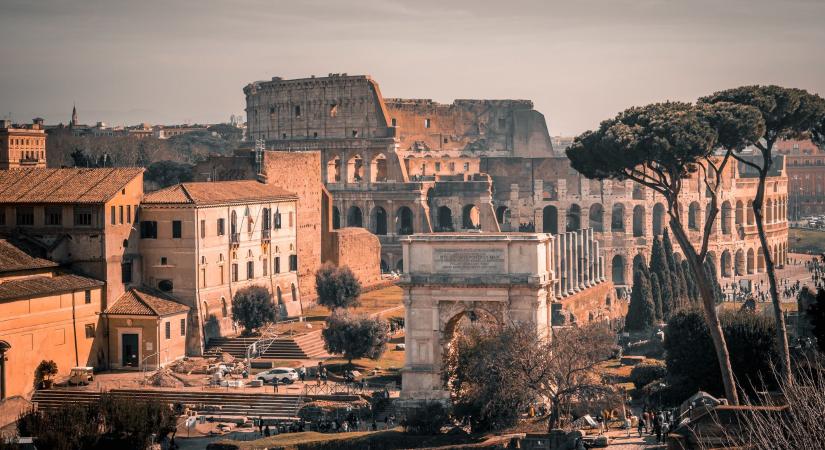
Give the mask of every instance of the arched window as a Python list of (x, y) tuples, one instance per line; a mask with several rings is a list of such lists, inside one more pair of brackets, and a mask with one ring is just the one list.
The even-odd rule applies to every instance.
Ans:
[(462, 213), (462, 227), (465, 229), (480, 229), (480, 216), (478, 207), (472, 204), (464, 206)]
[(158, 283), (158, 289), (164, 292), (171, 292), (173, 289), (173, 282), (170, 280), (166, 279), (164, 280), (160, 280)]
[(221, 307), (222, 317), (226, 318), (227, 316), (228, 318), (228, 312), (226, 299), (223, 297), (221, 297)]
[(282, 305), (283, 303), (282, 292), (280, 287), (277, 287), (276, 290), (277, 305)]
[(611, 231), (616, 232), (621, 232), (625, 231), (624, 218), (624, 205), (621, 203), (614, 204), (612, 209), (611, 224)]
[(603, 206), (599, 203), (595, 203), (590, 206), (589, 213), (589, 227), (595, 232), (604, 232), (604, 210)]
[(413, 234), (413, 214), (411, 209), (405, 206), (403, 206), (398, 209), (396, 216), (397, 230), (397, 234), (402, 235), (408, 235)]
[(633, 237), (640, 237), (644, 235), (645, 227), (645, 210), (644, 206), (640, 205), (635, 205), (633, 212)]
[(373, 208), (371, 215), (371, 219), (373, 227), (373, 232), (377, 235), (387, 235), (387, 214), (385, 209), (381, 206), (377, 206)]
[(351, 206), (348, 211), (347, 216), (347, 227), (362, 227), (363, 225), (362, 213), (360, 208), (356, 206)]
[(558, 234), (558, 209), (552, 205), (548, 205), (543, 208), (542, 215), (542, 232), (547, 233)]
[(581, 228), (581, 207), (577, 204), (572, 204), (567, 212), (566, 219), (566, 231), (570, 232), (578, 230)]
[(688, 228), (691, 230), (699, 230), (699, 203), (695, 201), (690, 203), (689, 207), (688, 216)]
[(612, 282), (616, 285), (625, 285), (625, 265), (624, 258), (618, 254), (613, 257), (611, 267), (612, 278)]
[(665, 217), (664, 219), (665, 211), (664, 205), (660, 203), (655, 203), (653, 210), (653, 231), (654, 235), (660, 236), (663, 234)]
[(450, 208), (446, 206), (441, 206), (437, 208), (437, 227), (435, 231), (440, 232), (454, 231), (452, 215), (452, 212)]
[(291, 299), (292, 301), (296, 301), (298, 300), (298, 296), (296, 287), (294, 283), (292, 283), (291, 286), (291, 294), (292, 298)]

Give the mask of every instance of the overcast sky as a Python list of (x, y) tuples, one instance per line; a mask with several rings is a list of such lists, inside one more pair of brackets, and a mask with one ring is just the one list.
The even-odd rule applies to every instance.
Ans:
[(430, 98), (443, 103), (458, 98), (529, 98), (546, 117), (551, 134), (573, 135), (597, 126), (598, 122), (629, 106), (668, 99), (692, 100), (703, 94), (737, 85), (775, 83), (825, 94), (825, 0), (413, 0), (163, 0), (0, 0), (0, 116), (24, 122), (41, 115), (49, 123), (68, 122), (73, 101), (83, 123), (105, 121), (111, 124), (206, 122), (227, 121), (230, 115), (244, 112), (243, 85), (275, 76), (294, 78), (342, 72), (373, 75), (386, 97)]

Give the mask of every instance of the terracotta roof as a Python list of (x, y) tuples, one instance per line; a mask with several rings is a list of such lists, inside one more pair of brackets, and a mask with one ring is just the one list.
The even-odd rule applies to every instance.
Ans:
[(113, 197), (129, 182), (143, 172), (143, 168), (110, 168), (90, 169), (68, 168), (52, 169), (42, 168), (0, 170), (0, 203), (104, 203)]
[(104, 286), (103, 282), (94, 279), (72, 274), (68, 274), (51, 277), (43, 276), (39, 276), (5, 282), (0, 284), (0, 301), (43, 296), (89, 289)]
[(297, 199), (296, 194), (270, 184), (266, 184), (252, 180), (201, 182), (182, 183), (147, 194), (143, 199), (143, 204), (183, 204), (208, 205), (230, 203), (239, 203), (291, 199)]
[(31, 256), (11, 243), (4, 239), (0, 239), (0, 273), (46, 268), (51, 268), (59, 266), (55, 262), (40, 258), (36, 258)]
[(191, 309), (187, 306), (176, 302), (170, 299), (162, 297), (159, 293), (151, 293), (144, 289), (133, 288), (126, 292), (110, 307), (104, 313), (114, 315), (134, 315), (157, 316), (164, 316), (187, 312)]

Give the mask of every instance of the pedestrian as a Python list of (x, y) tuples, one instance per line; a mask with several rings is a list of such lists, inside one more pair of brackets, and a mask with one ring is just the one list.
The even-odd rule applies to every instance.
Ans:
[(345, 433), (348, 432), (348, 425), (347, 421), (345, 421), (342, 423), (342, 427), (341, 431)]
[(274, 393), (278, 393), (279, 389), (279, 382), (277, 378), (278, 377), (274, 378), (273, 377), (273, 381)]
[(326, 368), (324, 367), (322, 370), (321, 378), (323, 382), (324, 386), (325, 385), (327, 384), (328, 376), (328, 372)]
[(316, 382), (319, 387), (321, 383), (321, 368), (319, 364), (319, 367), (317, 371), (316, 372)]
[(259, 434), (262, 436), (263, 436), (263, 423), (262, 416), (259, 416), (258, 421)]
[(266, 426), (264, 430), (264, 435), (265, 437), (269, 437), (271, 434), (270, 430), (269, 425), (266, 425)]
[(626, 431), (626, 437), (630, 437), (632, 427), (632, 423), (629, 415), (627, 415), (624, 422)]
[(305, 382), (306, 376), (306, 369), (302, 366), (301, 366), (298, 371), (299, 375), (299, 378), (302, 383)]
[(643, 431), (646, 431), (646, 422), (645, 420), (646, 412), (638, 418), (637, 428), (640, 439), (643, 435)]

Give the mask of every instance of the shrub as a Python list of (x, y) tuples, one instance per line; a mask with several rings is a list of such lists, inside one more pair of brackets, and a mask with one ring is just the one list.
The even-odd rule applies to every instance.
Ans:
[(316, 289), (318, 296), (318, 303), (326, 307), (331, 310), (338, 308), (347, 308), (356, 307), (360, 305), (361, 284), (350, 269), (346, 266), (338, 267), (326, 262), (316, 273)]
[(58, 374), (58, 368), (56, 363), (52, 360), (42, 360), (39, 364), (35, 370), (34, 379), (34, 386), (36, 389), (44, 385), (44, 382), (51, 381), (54, 376)]
[(440, 402), (432, 401), (414, 409), (409, 410), (406, 414), (406, 416), (400, 423), (404, 428), (407, 433), (428, 435), (439, 434), (442, 428), (449, 423), (449, 410)]
[(233, 299), (232, 312), (233, 318), (244, 327), (244, 333), (249, 333), (267, 323), (276, 322), (276, 311), (273, 303), (271, 294), (264, 287), (252, 285), (241, 289), (236, 292)]
[(635, 385), (636, 389), (640, 389), (654, 381), (658, 380), (666, 376), (667, 372), (664, 362), (653, 360), (640, 364), (634, 367), (631, 371), (630, 376), (630, 380)]

